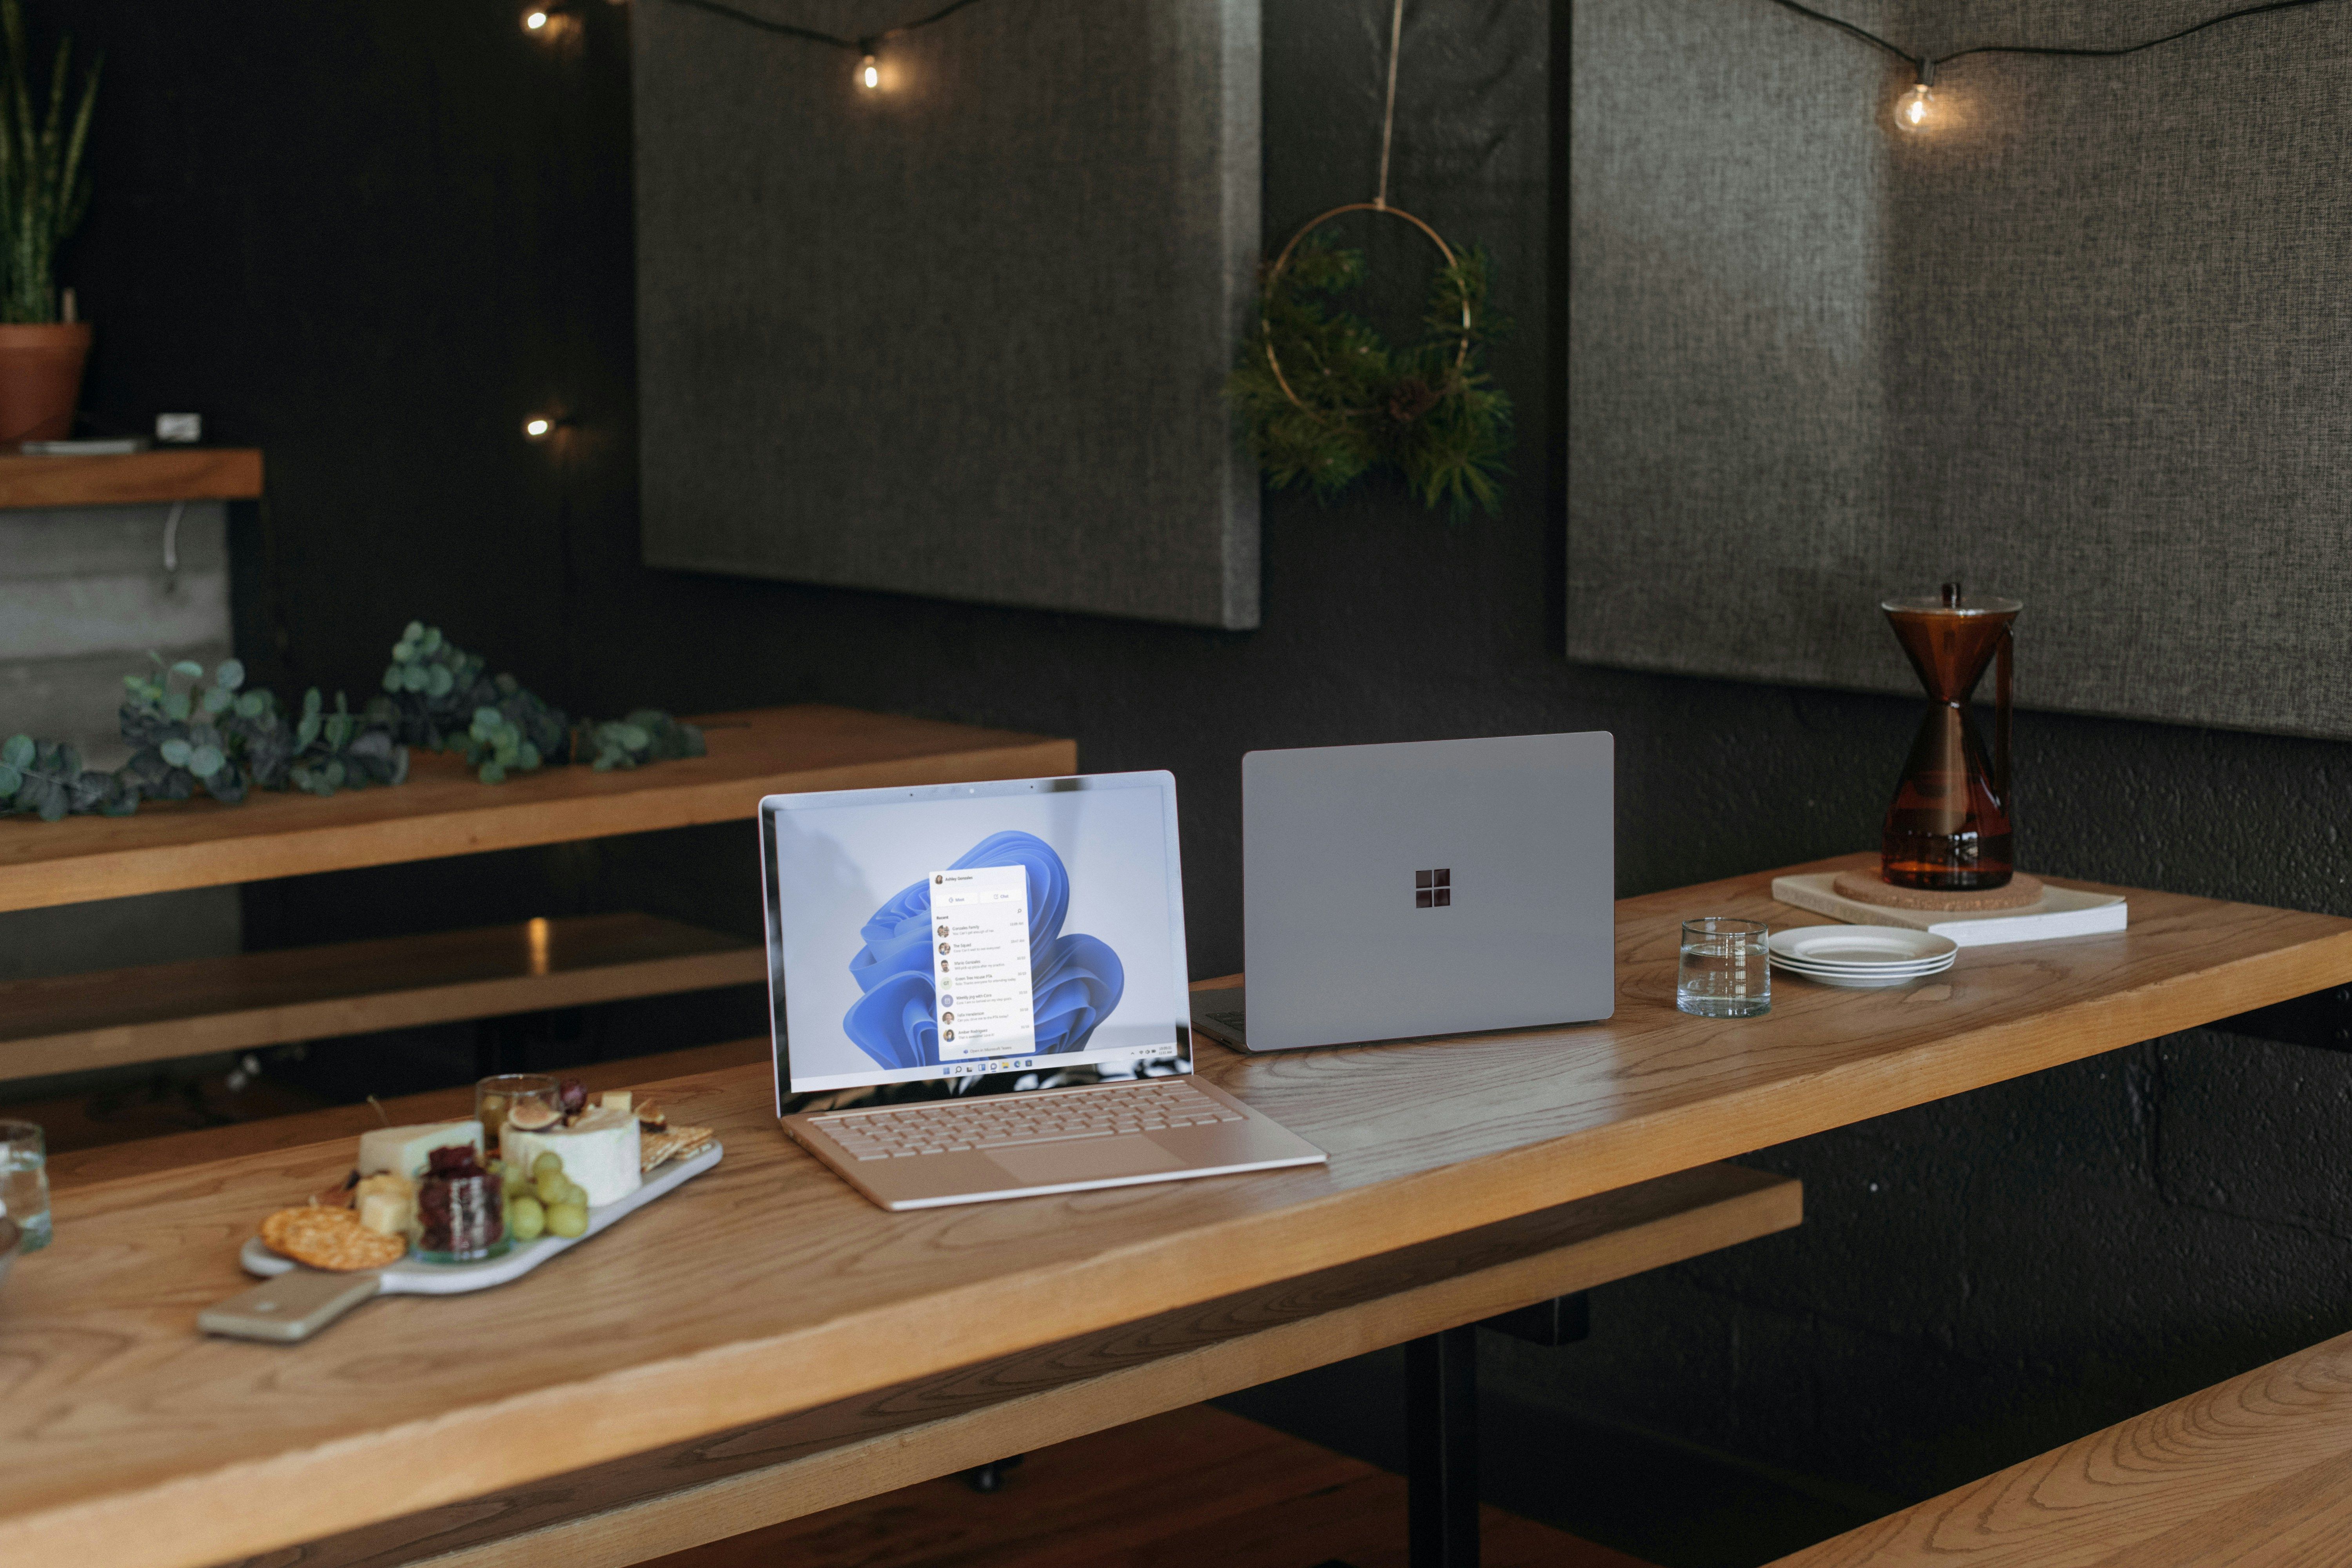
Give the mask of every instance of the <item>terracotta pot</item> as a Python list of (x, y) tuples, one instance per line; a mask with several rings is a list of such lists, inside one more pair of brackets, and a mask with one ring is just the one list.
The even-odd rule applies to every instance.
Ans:
[(91, 327), (87, 321), (69, 324), (0, 324), (0, 448), (24, 441), (64, 439), (71, 433), (85, 364), (91, 342)]

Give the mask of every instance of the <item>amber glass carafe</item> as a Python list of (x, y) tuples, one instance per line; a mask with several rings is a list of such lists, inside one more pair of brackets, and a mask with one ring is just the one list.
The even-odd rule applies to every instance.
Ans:
[[(2011, 702), (2014, 623), (2022, 604), (2011, 598), (1966, 598), (1958, 584), (1947, 584), (1938, 597), (1889, 599), (1881, 605), (1898, 640), (1927, 689), (1929, 701), (1883, 827), (1882, 870), (1885, 880), (1898, 887), (1941, 891), (1990, 890), (2008, 884), (2013, 870), (2011, 806)], [(1996, 662), (1994, 744), (1990, 759), (1969, 711), (1969, 698), (1990, 663)]]

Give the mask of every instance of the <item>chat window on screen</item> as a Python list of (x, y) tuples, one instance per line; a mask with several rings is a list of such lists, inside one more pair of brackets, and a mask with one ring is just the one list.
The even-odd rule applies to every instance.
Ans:
[(1036, 1047), (1026, 870), (1019, 865), (936, 871), (932, 877), (933, 956), (940, 1023), (939, 1058), (942, 1062), (1029, 1055)]

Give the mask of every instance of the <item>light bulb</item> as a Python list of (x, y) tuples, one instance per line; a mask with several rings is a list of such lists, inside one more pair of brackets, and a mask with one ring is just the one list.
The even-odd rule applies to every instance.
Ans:
[(547, 27), (551, 17), (545, 10), (534, 9), (524, 15), (523, 25), (528, 31), (538, 31)]
[(864, 88), (869, 90), (878, 89), (880, 75), (876, 57), (867, 53), (863, 58), (858, 79)]
[(524, 423), (523, 431), (527, 437), (532, 440), (544, 439), (553, 428), (553, 422), (546, 416), (532, 416)]
[(1920, 131), (1927, 128), (1934, 121), (1937, 106), (1936, 100), (1929, 87), (1924, 82), (1916, 85), (1898, 100), (1895, 117), (1897, 124), (1906, 130)]

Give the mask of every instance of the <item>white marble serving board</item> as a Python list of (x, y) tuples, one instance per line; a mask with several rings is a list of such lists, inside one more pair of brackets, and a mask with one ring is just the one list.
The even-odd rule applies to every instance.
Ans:
[[(590, 1208), (588, 1230), (581, 1237), (564, 1238), (547, 1234), (530, 1242), (516, 1244), (502, 1257), (465, 1264), (434, 1264), (410, 1257), (375, 1272), (380, 1281), (378, 1294), (457, 1294), (509, 1283), (570, 1248), (597, 1236), (611, 1226), (719, 1163), (723, 1146), (716, 1142), (689, 1159), (659, 1167), (636, 1191), (613, 1204)], [(244, 1243), (239, 1262), (249, 1274), (270, 1279), (302, 1267), (269, 1249), (257, 1235)]]

